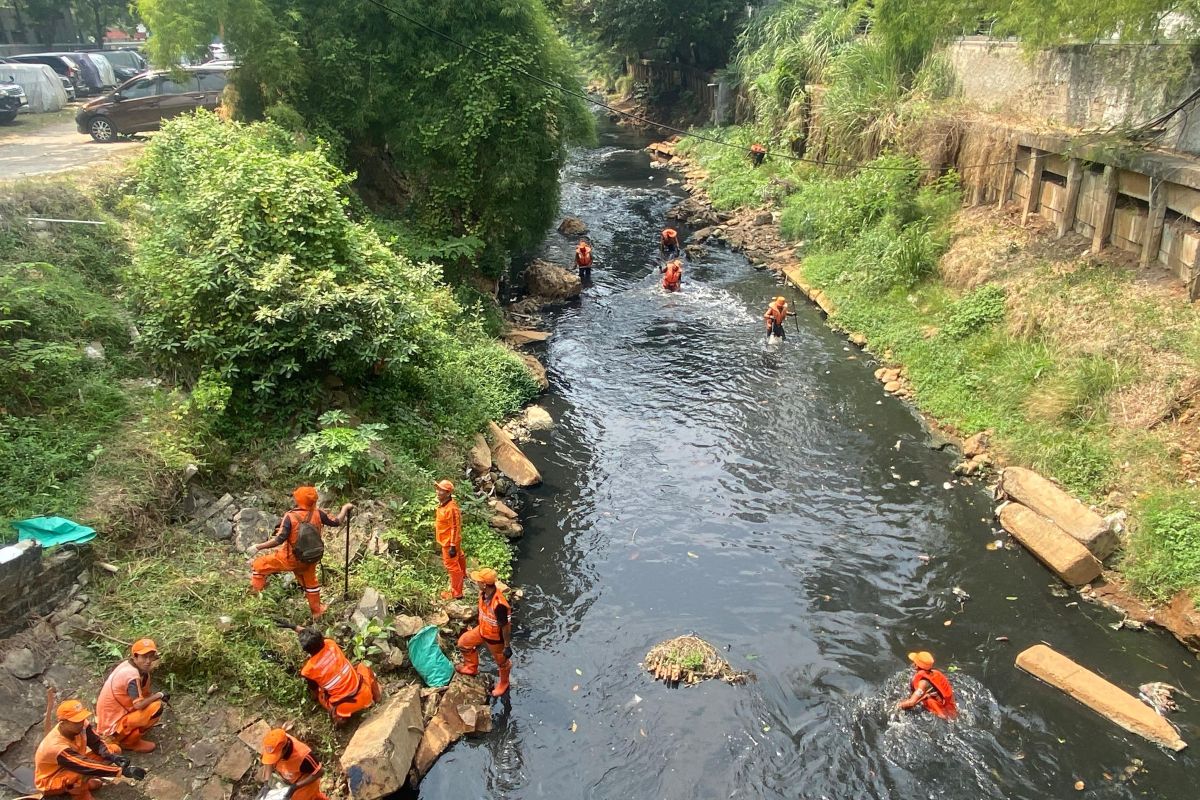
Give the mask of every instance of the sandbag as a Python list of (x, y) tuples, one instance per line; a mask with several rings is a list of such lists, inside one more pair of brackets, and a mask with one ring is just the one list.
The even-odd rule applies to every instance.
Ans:
[(427, 625), (410, 638), (408, 644), (409, 660), (428, 687), (440, 687), (448, 685), (454, 673), (453, 665), (442, 652), (437, 642), (438, 630), (436, 626)]

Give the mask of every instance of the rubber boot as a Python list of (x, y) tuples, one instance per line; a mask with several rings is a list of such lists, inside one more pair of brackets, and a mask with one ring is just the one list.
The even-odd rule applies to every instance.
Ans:
[(136, 753), (149, 753), (154, 751), (157, 747), (156, 743), (143, 739), (141, 733), (134, 733), (124, 738), (122, 742), (122, 748), (128, 751)]
[(317, 592), (305, 592), (305, 596), (310, 608), (312, 618), (315, 620), (319, 619), (328, 609), (328, 605), (321, 603), (320, 594)]
[(479, 655), (475, 648), (470, 650), (461, 650), (462, 656), (462, 662), (455, 665), (455, 671), (463, 675), (472, 676), (478, 674)]
[(499, 679), (495, 687), (491, 693), (491, 697), (501, 697), (509, 691), (509, 679), (511, 671), (511, 663), (499, 668)]

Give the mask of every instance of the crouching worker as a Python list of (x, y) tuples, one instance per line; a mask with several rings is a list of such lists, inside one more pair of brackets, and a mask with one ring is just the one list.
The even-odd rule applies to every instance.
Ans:
[(296, 628), (300, 646), (309, 657), (299, 672), (307, 681), (316, 701), (329, 712), (335, 724), (342, 724), (355, 714), (369, 707), (380, 699), (381, 691), (374, 673), (366, 663), (352, 664), (334, 640), (325, 638), (314, 628)]
[(128, 758), (110, 752), (88, 721), (92, 713), (79, 700), (66, 700), (57, 707), (57, 723), (47, 734), (37, 748), (35, 756), (34, 781), (35, 787), (45, 797), (70, 797), (79, 800), (93, 800), (92, 791), (101, 787), (105, 779), (111, 779), (120, 776), (141, 780), (147, 775), (144, 769), (130, 765)]
[(901, 710), (911, 710), (920, 705), (938, 717), (949, 720), (957, 718), (957, 710), (953, 690), (947, 678), (941, 671), (934, 669), (934, 657), (927, 651), (908, 653), (907, 655), (915, 671), (910, 683), (911, 694), (908, 698), (898, 703), (897, 708)]
[(476, 584), (479, 590), (478, 611), (478, 625), (471, 628), (461, 635), (457, 644), (462, 653), (462, 662), (454, 668), (463, 675), (478, 675), (479, 656), (477, 648), (486, 644), (498, 667), (499, 679), (491, 695), (497, 698), (508, 692), (511, 667), (511, 609), (506, 599), (497, 586), (497, 573), (492, 569), (487, 568), (469, 573), (470, 577)]
[[(264, 737), (261, 748), (261, 761), (269, 770), (274, 772), (290, 788), (287, 797), (291, 800), (330, 800), (320, 789), (320, 779), (324, 769), (312, 754), (311, 748), (281, 729), (277, 728), (269, 731)], [(269, 778), (269, 771), (262, 779)]]
[(105, 681), (97, 700), (97, 719), (99, 732), (113, 748), (139, 753), (148, 753), (156, 750), (156, 744), (144, 738), (145, 733), (160, 722), (164, 702), (170, 698), (165, 692), (151, 692), (151, 675), (160, 660), (154, 640), (143, 638), (132, 644), (130, 658), (115, 667)]

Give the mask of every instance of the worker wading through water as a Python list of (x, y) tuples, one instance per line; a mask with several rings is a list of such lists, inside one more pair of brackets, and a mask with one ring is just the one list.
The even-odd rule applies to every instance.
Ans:
[(759, 167), (763, 162), (767, 153), (766, 147), (756, 142), (750, 147), (750, 157), (754, 167)]
[(661, 232), (659, 245), (661, 254), (666, 258), (673, 258), (679, 255), (680, 251), (680, 247), (677, 230), (668, 227)]
[(92, 791), (102, 787), (104, 780), (122, 776), (138, 780), (145, 779), (145, 769), (131, 765), (128, 758), (111, 751), (88, 722), (91, 716), (91, 711), (78, 700), (67, 700), (58, 705), (56, 712), (57, 723), (46, 735), (37, 748), (34, 759), (34, 786), (45, 797), (69, 796), (78, 800), (92, 800)]
[(590, 279), (593, 260), (592, 247), (586, 242), (581, 240), (576, 249), (574, 258), (574, 262), (581, 280)]
[(305, 678), (315, 700), (328, 711), (336, 724), (342, 724), (355, 714), (368, 708), (380, 699), (381, 691), (376, 677), (368, 664), (364, 663), (353, 665), (335, 641), (324, 637), (317, 629), (296, 627), (301, 648), (309, 657), (300, 670), (301, 676)]
[(469, 629), (459, 637), (457, 644), (462, 653), (462, 663), (455, 666), (456, 671), (465, 675), (477, 675), (479, 663), (478, 647), (486, 645), (498, 667), (499, 679), (492, 693), (492, 697), (500, 697), (508, 691), (511, 668), (511, 606), (497, 586), (497, 574), (493, 569), (486, 568), (469, 573), (479, 590), (478, 607), (478, 625)]
[(450, 589), (441, 593), (442, 599), (458, 599), (463, 597), (463, 587), (466, 574), (466, 557), (462, 550), (462, 518), (460, 508), (453, 497), (454, 485), (448, 480), (443, 480), (435, 484), (438, 506), (435, 512), (434, 530), (436, 543), (441, 547), (442, 560), (449, 577)]
[(669, 262), (659, 270), (663, 273), (662, 286), (664, 290), (673, 292), (679, 290), (681, 286), (683, 274), (681, 261), (677, 259)]
[(788, 316), (795, 316), (794, 312), (790, 311), (786, 299), (781, 296), (774, 298), (773, 302), (768, 306), (763, 318), (766, 323), (766, 329), (768, 336), (772, 336), (782, 339), (786, 338), (784, 327), (784, 322)]
[(286, 784), (290, 787), (289, 800), (330, 800), (320, 789), (320, 779), (324, 769), (312, 754), (311, 748), (281, 729), (271, 729), (264, 737), (261, 746), (261, 761), (268, 771), (261, 777), (264, 782), (268, 779), (272, 770)]
[(910, 682), (911, 695), (898, 703), (897, 708), (901, 710), (911, 710), (920, 705), (940, 718), (951, 720), (956, 718), (957, 710), (953, 690), (947, 678), (941, 671), (934, 669), (934, 657), (927, 651), (908, 653), (908, 658), (914, 667), (914, 674)]
[(336, 517), (331, 517), (317, 506), (318, 494), (314, 486), (301, 486), (292, 493), (297, 506), (282, 517), (275, 538), (253, 546), (255, 552), (276, 548), (273, 552), (255, 556), (251, 562), (251, 591), (257, 593), (263, 590), (270, 575), (292, 571), (303, 591), (315, 620), (327, 610), (327, 606), (321, 604), (321, 586), (316, 572), (323, 553), (322, 533), (325, 525), (336, 527), (342, 525), (353, 506), (347, 502)]
[(126, 750), (137, 753), (148, 753), (156, 750), (156, 744), (143, 738), (145, 733), (160, 722), (164, 702), (170, 698), (166, 692), (151, 692), (151, 676), (159, 660), (158, 648), (152, 639), (142, 638), (132, 645), (130, 658), (117, 665), (108, 676), (97, 699), (97, 727), (109, 746), (117, 752)]

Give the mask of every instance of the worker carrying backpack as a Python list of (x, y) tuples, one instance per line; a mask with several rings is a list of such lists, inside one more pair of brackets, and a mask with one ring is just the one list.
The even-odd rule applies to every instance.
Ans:
[(322, 560), (325, 548), (319, 520), (320, 510), (314, 505), (312, 512), (313, 516), (300, 521), (293, 546), (293, 553), (298, 560), (305, 564), (316, 564)]

